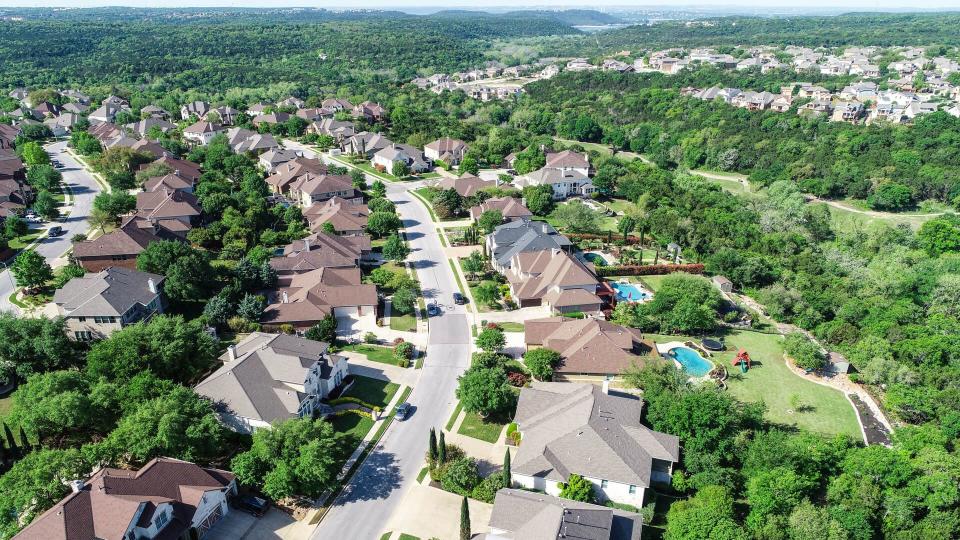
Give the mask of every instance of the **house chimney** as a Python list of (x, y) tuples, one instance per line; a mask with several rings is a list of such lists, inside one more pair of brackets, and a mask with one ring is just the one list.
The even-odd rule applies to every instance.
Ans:
[(609, 394), (609, 380), (603, 380), (602, 390), (604, 394)]
[(310, 252), (310, 242), (309, 238), (305, 238), (303, 239), (304, 247), (304, 251)]
[(285, 303), (289, 303), (288, 293), (287, 292), (283, 292), (282, 295), (282, 303), (287, 304)]
[(230, 345), (227, 349), (228, 358), (230, 361), (234, 361), (237, 359), (236, 350), (236, 345)]
[(84, 485), (84, 480), (75, 479), (68, 482), (72, 493), (78, 493), (83, 490)]
[(148, 288), (151, 293), (155, 294), (157, 293), (157, 289), (156, 284), (153, 278), (149, 278), (147, 284)]

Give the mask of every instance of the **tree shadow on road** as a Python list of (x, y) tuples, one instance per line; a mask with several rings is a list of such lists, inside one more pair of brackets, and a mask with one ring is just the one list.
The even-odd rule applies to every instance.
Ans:
[(401, 484), (400, 470), (396, 463), (395, 454), (379, 451), (374, 451), (369, 456), (337, 501), (338, 506), (349, 502), (385, 499), (389, 497), (393, 490), (398, 488)]

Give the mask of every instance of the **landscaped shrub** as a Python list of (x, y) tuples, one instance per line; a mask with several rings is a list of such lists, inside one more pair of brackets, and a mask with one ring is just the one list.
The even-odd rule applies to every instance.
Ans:
[(663, 275), (680, 272), (694, 274), (702, 274), (704, 271), (704, 264), (661, 264), (657, 265), (623, 265), (617, 266), (595, 267), (596, 273), (599, 277), (613, 276)]
[(441, 485), (444, 490), (464, 496), (470, 496), (475, 488), (481, 481), (480, 477), (477, 471), (477, 466), (474, 458), (464, 457), (449, 463), (441, 481)]
[(336, 417), (343, 416), (349, 414), (354, 414), (368, 418), (373, 419), (372, 413), (358, 409), (343, 409), (345, 410), (336, 411), (331, 414), (331, 416)]
[(488, 503), (492, 503), (496, 495), (497, 491), (506, 487), (504, 481), (503, 476), (498, 472), (496, 472), (485, 478), (472, 490), (471, 497), (477, 500)]
[(401, 342), (396, 345), (393, 350), (393, 354), (395, 359), (402, 362), (406, 361), (412, 358), (414, 353), (414, 347), (411, 343), (407, 342)]
[(371, 404), (360, 399), (352, 396), (345, 396), (328, 400), (329, 405), (333, 406), (346, 403), (352, 403), (360, 405), (369, 409), (376, 409), (378, 406)]
[(366, 332), (363, 337), (363, 341), (368, 344), (374, 344), (378, 343), (379, 339), (375, 333), (371, 332)]
[(518, 387), (522, 387), (526, 385), (529, 381), (529, 377), (523, 373), (519, 372), (510, 372), (507, 377), (508, 381), (511, 386)]

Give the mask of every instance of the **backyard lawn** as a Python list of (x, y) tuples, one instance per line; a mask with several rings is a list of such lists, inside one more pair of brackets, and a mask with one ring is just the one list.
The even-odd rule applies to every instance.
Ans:
[(398, 365), (398, 361), (394, 358), (392, 348), (383, 346), (368, 344), (352, 344), (342, 347), (342, 351), (349, 351), (364, 355), (368, 360), (381, 363), (393, 365)]
[(516, 322), (499, 322), (497, 323), (504, 332), (524, 332), (524, 324)]
[(394, 330), (401, 331), (414, 332), (416, 331), (417, 323), (416, 317), (412, 314), (404, 315), (395, 315), (391, 314), (390, 321), (390, 328)]
[(471, 437), (491, 443), (496, 443), (506, 423), (499, 423), (495, 421), (488, 421), (482, 418), (476, 413), (466, 412), (464, 419), (458, 430), (459, 434)]
[(5, 420), (10, 411), (10, 410), (13, 405), (13, 399), (11, 395), (4, 398), (0, 399), (0, 420)]
[(355, 376), (353, 385), (349, 389), (344, 395), (354, 397), (384, 410), (399, 387), (398, 384), (374, 378), (359, 376)]
[[(751, 402), (763, 401), (767, 407), (766, 418), (774, 422), (801, 427), (812, 431), (830, 435), (841, 433), (860, 440), (862, 436), (853, 406), (840, 391), (804, 379), (794, 374), (783, 362), (783, 339), (778, 335), (749, 332), (734, 332), (726, 337), (727, 351), (714, 355), (715, 362), (724, 362), (731, 377), (727, 380), (728, 390), (740, 400)], [(731, 364), (739, 347), (745, 348), (756, 365), (743, 375)], [(794, 395), (798, 396), (802, 412), (795, 411), (792, 399)]]
[(342, 443), (334, 446), (333, 454), (338, 468), (342, 466), (374, 425), (374, 421), (370, 418), (359, 414), (349, 413), (331, 417), (327, 420), (330, 422)]
[(644, 276), (640, 278), (640, 282), (644, 284), (648, 288), (652, 291), (656, 292), (662, 282), (667, 276), (665, 275), (656, 275), (654, 276)]

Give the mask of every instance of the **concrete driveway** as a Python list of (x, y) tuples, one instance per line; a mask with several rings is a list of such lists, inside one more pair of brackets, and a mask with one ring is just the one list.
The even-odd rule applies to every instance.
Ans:
[[(257, 518), (250, 514), (233, 509), (207, 533), (203, 540), (266, 540), (304, 538), (302, 527), (296, 527), (299, 523), (289, 515), (272, 507), (264, 516)], [(301, 529), (300, 534), (297, 534), (297, 529)]]

